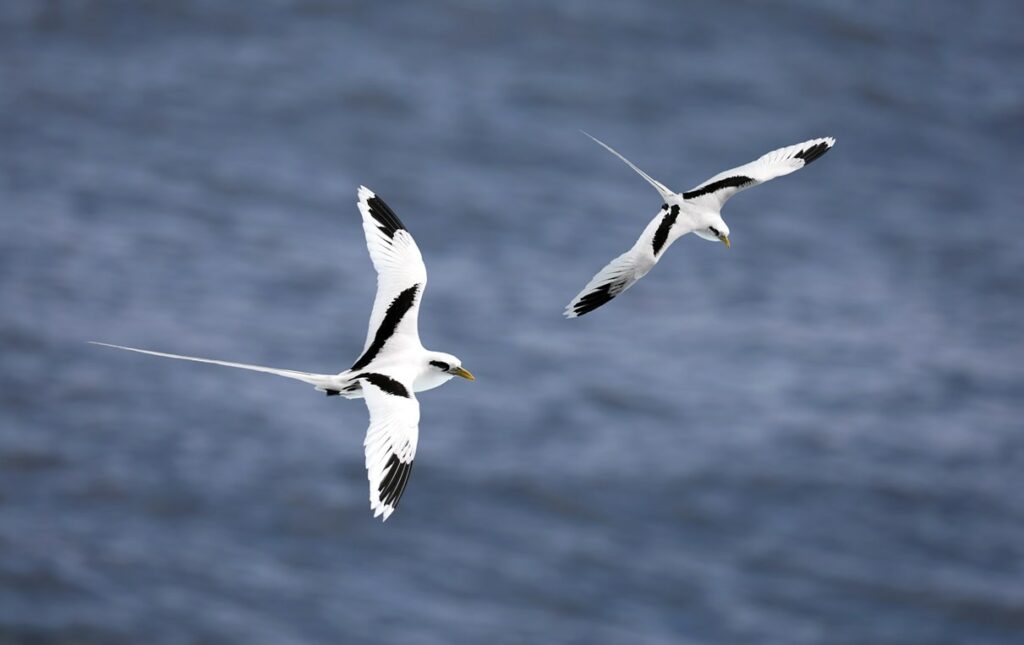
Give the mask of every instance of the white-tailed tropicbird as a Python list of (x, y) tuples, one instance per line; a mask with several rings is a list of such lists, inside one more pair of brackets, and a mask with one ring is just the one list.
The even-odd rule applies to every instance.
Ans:
[(729, 229), (721, 217), (721, 209), (728, 199), (742, 190), (793, 172), (818, 159), (834, 145), (835, 139), (831, 137), (815, 139), (772, 151), (749, 163), (717, 174), (689, 191), (675, 193), (643, 171), (607, 144), (584, 132), (589, 137), (627, 164), (657, 190), (664, 203), (631, 249), (613, 260), (597, 273), (565, 309), (564, 315), (569, 318), (581, 316), (601, 306), (622, 293), (650, 271), (670, 245), (681, 236), (691, 232), (709, 241), (719, 241), (730, 247)]
[(424, 349), (418, 334), (418, 312), (427, 277), (420, 251), (412, 236), (388, 205), (367, 188), (360, 186), (358, 193), (358, 203), (370, 257), (378, 275), (378, 286), (362, 354), (350, 368), (338, 374), (320, 374), (165, 353), (97, 342), (93, 344), (163, 357), (207, 363), (268, 373), (302, 381), (329, 395), (339, 395), (349, 398), (365, 398), (371, 421), (364, 441), (365, 461), (369, 481), (371, 509), (386, 520), (397, 507), (409, 479), (418, 441), (419, 405), (414, 393), (436, 388), (456, 376), (476, 380), (456, 356)]

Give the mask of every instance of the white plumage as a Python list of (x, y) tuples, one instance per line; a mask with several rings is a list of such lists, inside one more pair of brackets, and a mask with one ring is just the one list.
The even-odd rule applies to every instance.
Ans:
[(418, 442), (419, 406), (415, 393), (435, 388), (456, 376), (474, 380), (471, 373), (462, 368), (460, 360), (453, 355), (425, 350), (418, 337), (418, 312), (427, 277), (421, 254), (414, 239), (387, 204), (366, 187), (359, 187), (358, 202), (370, 257), (378, 275), (378, 286), (363, 351), (352, 367), (337, 374), (320, 374), (160, 352), (95, 342), (94, 344), (162, 357), (219, 365), (279, 375), (311, 384), (319, 391), (348, 398), (364, 398), (369, 411), (370, 422), (364, 443), (371, 510), (386, 520), (397, 507), (410, 476)]
[(729, 246), (729, 229), (721, 217), (721, 209), (729, 198), (742, 190), (793, 172), (816, 160), (835, 145), (835, 139), (830, 137), (815, 139), (772, 151), (754, 161), (720, 173), (686, 192), (676, 193), (646, 173), (608, 145), (588, 134), (584, 133), (628, 165), (656, 189), (664, 202), (656, 216), (652, 219), (631, 249), (614, 259), (594, 276), (566, 308), (564, 315), (571, 318), (586, 314), (618, 296), (651, 270), (668, 247), (681, 236), (692, 232), (705, 239), (719, 241)]

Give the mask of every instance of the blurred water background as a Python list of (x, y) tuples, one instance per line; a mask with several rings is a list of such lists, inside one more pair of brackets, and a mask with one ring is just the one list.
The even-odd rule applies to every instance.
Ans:
[[(1024, 55), (1024, 6), (1015, 2), (526, 2), (336, 3), (303, 0), (132, 2), (14, 0), (0, 6), (0, 643), (1024, 643)], [(339, 371), (359, 354), (375, 286), (354, 202), (360, 182), (382, 194), (415, 234), (431, 274), (419, 328), (428, 347), (457, 353), (479, 378), (424, 394), (417, 466), (399, 512), (386, 524), (370, 519), (361, 447), (366, 408), (273, 377), (131, 355), (84, 344), (89, 339), (314, 371)], [(630, 245), (660, 205), (650, 186), (578, 132), (595, 133), (678, 191), (781, 145), (832, 134), (838, 146), (813, 166), (729, 201), (733, 249), (686, 236), (636, 288), (592, 315), (565, 322), (560, 310), (599, 267)]]

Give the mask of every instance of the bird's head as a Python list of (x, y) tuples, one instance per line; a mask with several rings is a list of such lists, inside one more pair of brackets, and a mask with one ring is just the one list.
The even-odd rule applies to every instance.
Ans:
[(711, 241), (717, 241), (723, 243), (728, 249), (731, 245), (729, 237), (730, 232), (728, 226), (718, 213), (704, 218), (702, 223), (694, 232), (701, 238)]
[(463, 368), (461, 360), (453, 355), (440, 352), (431, 352), (428, 358), (428, 373), (441, 376), (446, 374), (448, 379), (456, 375), (471, 381), (475, 380), (473, 374)]

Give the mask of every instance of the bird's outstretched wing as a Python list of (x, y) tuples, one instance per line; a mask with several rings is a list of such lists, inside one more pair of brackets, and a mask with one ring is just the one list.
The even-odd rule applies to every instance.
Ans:
[(327, 390), (337, 386), (335, 375), (319, 374), (255, 365), (160, 352), (117, 345), (94, 341), (88, 341), (91, 344), (161, 357), (218, 365), (272, 374), (289, 378), (309, 383), (322, 390)]
[(573, 318), (581, 316), (594, 310), (615, 298), (631, 286), (641, 277), (636, 274), (635, 266), (636, 262), (636, 253), (632, 249), (614, 259), (593, 277), (581, 291), (567, 306), (563, 314), (566, 318)]
[(370, 257), (378, 275), (378, 286), (363, 352), (351, 369), (361, 370), (371, 363), (387, 344), (390, 349), (399, 350), (405, 346), (418, 346), (418, 310), (427, 279), (426, 269), (416, 242), (389, 206), (364, 185), (358, 190), (358, 203)]
[(369, 483), (369, 500), (375, 517), (382, 515), (385, 521), (397, 507), (408, 482), (418, 443), (419, 405), (412, 391), (411, 382), (406, 382), (385, 374), (365, 372), (356, 376), (362, 383), (362, 388), (370, 416), (370, 423), (364, 443), (365, 449), (365, 461)]
[(575, 318), (590, 312), (618, 296), (651, 270), (660, 258), (661, 254), (673, 240), (677, 238), (679, 234), (670, 234), (676, 223), (680, 208), (677, 204), (670, 206), (665, 204), (649, 224), (631, 249), (614, 259), (595, 275), (568, 305), (563, 313), (568, 318)]
[(682, 193), (684, 199), (703, 203), (709, 207), (719, 211), (728, 199), (742, 190), (793, 172), (821, 157), (835, 144), (835, 139), (830, 137), (811, 140), (772, 151), (749, 163), (717, 174), (689, 191)]

